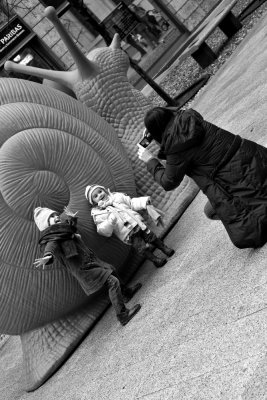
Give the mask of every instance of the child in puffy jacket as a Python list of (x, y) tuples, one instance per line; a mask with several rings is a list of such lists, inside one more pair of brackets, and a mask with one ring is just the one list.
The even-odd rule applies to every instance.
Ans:
[(144, 256), (148, 259), (152, 261), (157, 268), (161, 267), (167, 263), (166, 257), (157, 257), (152, 253), (150, 245), (154, 246), (161, 250), (168, 258), (174, 254), (174, 250), (169, 248), (147, 227), (138, 211), (146, 210), (159, 216), (159, 215), (152, 205), (149, 196), (143, 197), (132, 198), (120, 192), (113, 192), (101, 185), (90, 185), (86, 187), (85, 196), (92, 206), (91, 214), (96, 225), (98, 234), (109, 237), (113, 234), (126, 244), (132, 245), (139, 254)]

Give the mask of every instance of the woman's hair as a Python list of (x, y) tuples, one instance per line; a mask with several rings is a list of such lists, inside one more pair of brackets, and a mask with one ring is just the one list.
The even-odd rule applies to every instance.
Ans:
[(162, 136), (168, 124), (174, 115), (174, 108), (160, 107), (155, 107), (147, 111), (147, 112), (144, 118), (144, 122), (145, 126), (148, 131), (157, 142), (161, 143), (162, 139)]

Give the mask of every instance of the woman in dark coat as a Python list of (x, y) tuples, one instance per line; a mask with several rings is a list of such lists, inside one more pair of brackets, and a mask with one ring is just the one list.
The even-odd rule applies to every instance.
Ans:
[(198, 112), (192, 109), (180, 110), (170, 107), (155, 107), (147, 112), (144, 121), (147, 130), (160, 145), (160, 151), (158, 157), (166, 160), (166, 167), (146, 149), (139, 146), (139, 158), (147, 163), (148, 171), (153, 175), (155, 180), (167, 191), (176, 188), (181, 182), (185, 174), (192, 178), (209, 199), (204, 211), (208, 217), (221, 220), (233, 244), (239, 248), (255, 248), (264, 245), (267, 240), (267, 148), (224, 130), (204, 120)]

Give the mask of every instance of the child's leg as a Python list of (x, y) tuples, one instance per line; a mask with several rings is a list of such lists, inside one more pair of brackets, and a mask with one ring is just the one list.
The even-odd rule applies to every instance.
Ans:
[(114, 269), (112, 273), (112, 275), (116, 277), (119, 280), (121, 292), (122, 294), (124, 303), (127, 303), (135, 294), (142, 286), (141, 282), (140, 284), (139, 282), (131, 286), (127, 286), (121, 279), (118, 275), (115, 269)]
[[(148, 242), (147, 235), (149, 234), (144, 234), (144, 231), (140, 230), (137, 233), (132, 236), (131, 244), (140, 255), (144, 256), (148, 259), (153, 262), (156, 267), (159, 268), (166, 264), (167, 261), (166, 258), (156, 257), (148, 247), (149, 240)], [(152, 239), (156, 238), (156, 236), (152, 233), (150, 237)]]
[(163, 241), (161, 239), (157, 238), (151, 243), (153, 244), (165, 254), (168, 256), (166, 257), (171, 257), (175, 252), (174, 250), (165, 245)]
[(152, 251), (148, 250), (145, 250), (144, 254), (147, 259), (153, 262), (153, 263), (157, 268), (161, 268), (162, 267), (167, 263), (167, 259), (165, 258), (158, 257), (153, 254)]
[(109, 293), (109, 297), (117, 315), (122, 311), (126, 309), (125, 305), (121, 291), (121, 289), (119, 281), (114, 275), (110, 275), (108, 279), (107, 280), (107, 285)]
[(169, 257), (171, 257), (175, 252), (172, 248), (171, 250), (168, 246), (167, 247), (161, 239), (157, 238), (157, 236), (151, 230), (147, 229), (145, 230), (147, 231), (143, 231), (143, 236), (145, 241), (153, 245), (160, 250)]
[(141, 306), (140, 304), (135, 305), (133, 308), (129, 309), (126, 307), (123, 298), (121, 291), (120, 283), (118, 279), (114, 275), (110, 275), (106, 282), (109, 292), (109, 297), (112, 304), (115, 310), (118, 319), (122, 325), (126, 325), (134, 316), (139, 310), (140, 310)]

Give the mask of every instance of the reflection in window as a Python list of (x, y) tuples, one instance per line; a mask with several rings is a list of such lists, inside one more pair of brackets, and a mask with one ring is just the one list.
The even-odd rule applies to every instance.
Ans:
[(26, 54), (25, 56), (21, 56), (20, 54), (18, 55), (17, 56), (13, 58), (13, 61), (22, 65), (26, 65), (30, 64), (30, 63), (33, 59), (33, 55), (31, 54)]

